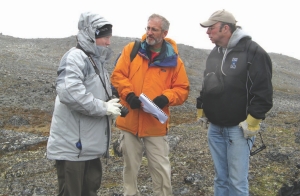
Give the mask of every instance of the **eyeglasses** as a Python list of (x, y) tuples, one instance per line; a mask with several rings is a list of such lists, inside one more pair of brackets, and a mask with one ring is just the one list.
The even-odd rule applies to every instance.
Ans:
[(266, 149), (266, 145), (264, 144), (260, 131), (259, 134), (261, 139), (262, 145), (260, 147), (253, 151), (251, 151), (248, 141), (251, 141), (253, 146), (254, 146), (253, 141), (251, 139), (247, 139), (247, 143), (249, 148), (250, 154), (250, 156), (252, 156), (260, 152), (265, 149)]
[(151, 32), (156, 33), (162, 30), (155, 28), (151, 27), (153, 28), (149, 27), (146, 27), (145, 29), (148, 33), (148, 31), (153, 31)]

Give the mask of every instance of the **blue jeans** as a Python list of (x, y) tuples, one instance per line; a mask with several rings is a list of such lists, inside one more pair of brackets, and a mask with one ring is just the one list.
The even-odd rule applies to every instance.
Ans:
[[(214, 164), (215, 173), (214, 184), (214, 196), (248, 196), (249, 194), (248, 178), (249, 162), (250, 150), (252, 147), (252, 142), (244, 138), (242, 129), (238, 126), (224, 127), (218, 126), (210, 123), (208, 130), (208, 143), (210, 151)], [(254, 136), (251, 140), (254, 141)]]

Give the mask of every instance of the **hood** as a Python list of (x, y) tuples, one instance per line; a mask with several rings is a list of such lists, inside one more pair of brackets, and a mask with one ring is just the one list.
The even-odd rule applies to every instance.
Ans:
[(97, 28), (100, 28), (105, 25), (108, 24), (112, 25), (110, 22), (103, 17), (101, 15), (89, 12), (86, 12), (81, 14), (79, 19), (78, 26), (78, 30), (77, 39), (79, 44), (87, 53), (95, 55), (96, 53), (96, 45), (95, 32)]
[(243, 38), (247, 37), (251, 39), (251, 36), (243, 30), (239, 28), (237, 28), (233, 33), (229, 40), (227, 47), (227, 49), (230, 49), (236, 46), (239, 41)]

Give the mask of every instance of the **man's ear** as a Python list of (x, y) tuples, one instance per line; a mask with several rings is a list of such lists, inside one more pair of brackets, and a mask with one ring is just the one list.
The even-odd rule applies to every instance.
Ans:
[(224, 25), (223, 28), (226, 32), (230, 32), (230, 27), (228, 25)]
[(163, 38), (165, 38), (167, 36), (168, 32), (169, 31), (164, 31), (163, 34)]

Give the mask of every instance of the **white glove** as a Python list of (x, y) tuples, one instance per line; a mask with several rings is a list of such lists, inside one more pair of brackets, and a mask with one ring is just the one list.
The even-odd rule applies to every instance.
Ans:
[(197, 120), (204, 129), (207, 129), (208, 127), (208, 121), (207, 117), (206, 117), (204, 112), (203, 109), (197, 109)]
[(105, 103), (107, 108), (106, 116), (107, 115), (111, 115), (113, 119), (115, 119), (119, 116), (121, 115), (121, 109), (119, 109), (123, 106), (119, 103), (118, 104), (119, 100), (118, 98), (113, 98), (115, 99), (112, 99)]
[(248, 113), (247, 119), (239, 124), (239, 126), (243, 129), (244, 137), (247, 139), (252, 137), (256, 135), (260, 130), (260, 125), (261, 119), (256, 119), (249, 114)]
[(198, 119), (198, 121), (203, 128), (206, 129), (208, 128), (208, 121), (207, 117), (202, 117)]
[(256, 135), (257, 134), (259, 130), (254, 131), (250, 131), (248, 128), (248, 123), (245, 121), (242, 122), (238, 125), (243, 129), (244, 137), (245, 138), (247, 139), (252, 137)]

